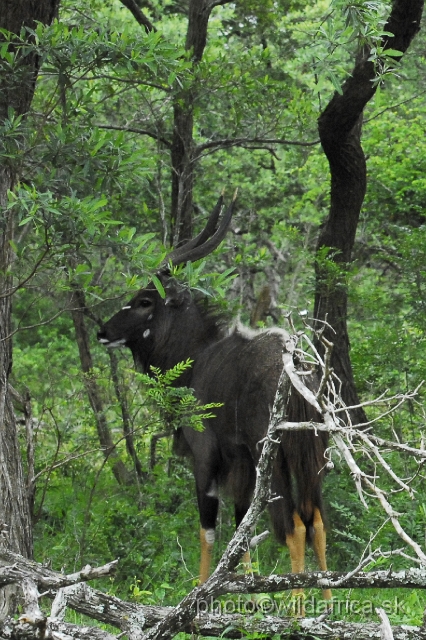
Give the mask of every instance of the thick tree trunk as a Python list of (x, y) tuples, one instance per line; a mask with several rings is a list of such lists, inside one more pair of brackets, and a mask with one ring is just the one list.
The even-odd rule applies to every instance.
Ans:
[[(7, 210), (7, 192), (14, 187), (16, 176), (13, 160), (9, 159), (0, 166), (0, 525), (2, 529), (3, 541), (12, 550), (28, 557), (32, 557), (32, 531), (29, 505), (25, 482), (9, 383), (12, 365), (11, 315), (13, 286), (12, 271), (14, 257), (12, 246), (15, 222), (12, 212)], [(16, 48), (17, 63), (12, 74), (10, 68), (0, 67), (0, 125), (9, 117), (11, 111), (18, 115), (25, 115), (31, 105), (38, 69), (38, 57), (32, 53), (23, 54)], [(18, 35), (23, 26), (35, 28), (35, 20), (49, 25), (56, 14), (59, 0), (40, 0), (34, 3), (27, 0), (3, 0), (0, 4), (0, 27)], [(14, 610), (16, 589), (12, 586), (4, 588), (0, 593), (0, 618)]]
[[(316, 293), (314, 315), (320, 321), (326, 320), (332, 328), (325, 328), (325, 335), (333, 343), (332, 366), (342, 382), (342, 396), (347, 405), (355, 405), (359, 402), (353, 378), (349, 352), (350, 347), (347, 329), (347, 309), (348, 301), (346, 277), (352, 253), (359, 216), (366, 189), (366, 164), (360, 140), (363, 109), (374, 94), (377, 86), (374, 82), (375, 72), (373, 62), (369, 61), (369, 51), (361, 51), (351, 76), (344, 84), (342, 94), (336, 94), (319, 118), (319, 132), (323, 149), (329, 161), (331, 176), (331, 202), (329, 215), (321, 229), (317, 245)], [(382, 43), (385, 49), (392, 49), (404, 53), (419, 29), (424, 0), (394, 0), (390, 17), (384, 31), (391, 33)], [(365, 414), (362, 408), (352, 411), (352, 420), (356, 423), (366, 422)], [(331, 268), (327, 260), (332, 260), (336, 268)], [(324, 248), (328, 249), (326, 261), (324, 258)]]
[[(13, 237), (13, 220), (11, 215), (5, 208), (7, 201), (7, 191), (13, 185), (13, 177), (8, 167), (0, 167), (0, 207), (2, 211), (0, 226), (0, 421), (0, 525), (2, 538), (1, 542), (13, 551), (32, 558), (32, 534), (30, 510), (23, 471), (15, 418), (9, 386), (9, 378), (12, 366), (11, 316), (11, 298), (12, 278), (8, 273), (13, 260), (13, 254), (10, 243)], [(0, 590), (0, 619), (2, 619), (15, 608), (15, 598), (16, 588), (13, 586)]]
[[(359, 216), (366, 189), (366, 168), (364, 155), (360, 142), (361, 118), (347, 136), (334, 145), (327, 145), (327, 134), (333, 127), (331, 120), (327, 121), (326, 112), (321, 116), (319, 123), (320, 134), (324, 150), (330, 162), (331, 178), (331, 203), (329, 217), (320, 230), (317, 248), (316, 279), (316, 293), (314, 317), (320, 320), (326, 320), (332, 329), (326, 327), (325, 335), (334, 345), (332, 356), (332, 367), (342, 383), (342, 396), (348, 406), (359, 405), (359, 399), (356, 391), (349, 354), (350, 346), (347, 328), (347, 316), (348, 298), (346, 278), (348, 266), (351, 260), (352, 253)], [(352, 420), (357, 423), (367, 422), (363, 408), (351, 411)], [(327, 260), (320, 256), (320, 251), (325, 247), (329, 249)], [(326, 264), (329, 258), (339, 268), (335, 269)]]

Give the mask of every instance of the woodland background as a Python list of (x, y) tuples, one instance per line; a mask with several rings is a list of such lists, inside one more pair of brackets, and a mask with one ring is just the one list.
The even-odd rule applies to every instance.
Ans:
[[(223, 188), (228, 199), (238, 186), (237, 209), (225, 243), (206, 263), (186, 266), (178, 277), (215, 297), (225, 313), (248, 324), (260, 295), (269, 287), (273, 311), (261, 324), (286, 326), (285, 314), (307, 310), (312, 318), (316, 269), (321, 268), (334, 285), (348, 292), (348, 324), (351, 360), (358, 394), (364, 402), (385, 392), (400, 393), (416, 387), (426, 376), (425, 306), (426, 278), (426, 87), (425, 34), (420, 31), (399, 66), (389, 58), (377, 65), (377, 91), (365, 109), (362, 142), (367, 157), (368, 185), (349, 270), (344, 269), (326, 249), (316, 251), (318, 234), (329, 210), (329, 165), (318, 141), (317, 118), (351, 71), (359, 43), (379, 47), (390, 2), (301, 2), (289, 0), (217, 3), (210, 16), (206, 46), (196, 65), (185, 50), (188, 6), (184, 0), (63, 2), (57, 23), (34, 26), (31, 47), (35, 48), (40, 69), (30, 111), (25, 118), (9, 107), (0, 132), (2, 164), (13, 168), (18, 178), (3, 207), (3, 217), (14, 214), (13, 262), (2, 275), (13, 278), (13, 327), (7, 341), (13, 345), (12, 394), (31, 510), (35, 559), (70, 572), (88, 563), (98, 565), (120, 557), (118, 573), (107, 583), (108, 592), (146, 604), (174, 604), (195, 584), (198, 568), (198, 515), (190, 465), (172, 455), (158, 408), (170, 403), (170, 393), (160, 381), (148, 389), (126, 352), (107, 353), (96, 341), (97, 327), (149, 280), (171, 244), (200, 229)], [(362, 507), (345, 464), (336, 455), (325, 485), (329, 525), (329, 569), (344, 570), (355, 566), (374, 533), (372, 547), (390, 551), (402, 545), (383, 512)], [(337, 599), (366, 603), (346, 615), (353, 620), (370, 619), (373, 602), (392, 601), (388, 616), (395, 623), (420, 624), (426, 604), (425, 592), (378, 591), (337, 593)], [(189, 99), (196, 150), (188, 218), (170, 204), (179, 202), (171, 167), (174, 152), (173, 129), (180, 110), (187, 123)], [(424, 390), (417, 398), (374, 426), (374, 433), (419, 447), (425, 436)], [(391, 501), (410, 537), (425, 545), (426, 517), (424, 470), (419, 466), (413, 479), (414, 497), (395, 491)], [(259, 573), (285, 573), (289, 567), (288, 555), (271, 538), (259, 547), (254, 560)], [(224, 495), (220, 518), (218, 554), (232, 535), (233, 519)], [(413, 475), (413, 461), (390, 452), (386, 455), (402, 478)], [(2, 73), (18, 73), (4, 33), (1, 46)], [(411, 563), (401, 558), (380, 558), (368, 568), (402, 567)], [(366, 410), (370, 419), (378, 409)]]

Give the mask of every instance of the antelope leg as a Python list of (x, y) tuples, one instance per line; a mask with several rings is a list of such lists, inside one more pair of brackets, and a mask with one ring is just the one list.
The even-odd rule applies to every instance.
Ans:
[(244, 568), (244, 572), (247, 574), (252, 574), (253, 572), (251, 561), (251, 558), (250, 551), (246, 551), (243, 556), (241, 560), (241, 564), (242, 564)]
[(210, 574), (210, 570), (213, 546), (215, 537), (215, 529), (207, 529), (201, 528), (200, 531), (201, 557), (200, 561), (199, 582), (201, 585), (207, 580)]
[[(326, 534), (322, 518), (319, 510), (316, 506), (314, 512), (313, 525), (314, 529), (313, 546), (320, 570), (325, 571), (327, 570), (326, 555)], [(332, 596), (332, 593), (330, 589), (324, 589), (322, 592), (324, 600), (331, 600)]]
[[(305, 562), (306, 528), (298, 513), (294, 512), (293, 516), (294, 528), (293, 533), (286, 535), (286, 543), (289, 549), (291, 562), (291, 567), (292, 573), (297, 573), (304, 572)], [(292, 590), (292, 595), (302, 600), (303, 589), (300, 588)], [(301, 604), (296, 612), (296, 615), (304, 616), (304, 611), (303, 604)]]

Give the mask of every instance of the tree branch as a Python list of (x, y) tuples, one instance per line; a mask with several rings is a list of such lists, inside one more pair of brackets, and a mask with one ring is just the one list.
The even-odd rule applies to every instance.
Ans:
[(36, 275), (38, 267), (39, 267), (49, 252), (52, 247), (48, 244), (46, 248), (42, 253), (33, 266), (29, 275), (20, 282), (5, 293), (0, 295), (0, 299), (14, 295), (17, 291), (21, 289)]
[[(376, 77), (376, 69), (374, 63), (370, 58), (370, 51), (366, 49), (362, 53), (356, 63), (351, 75), (344, 83), (341, 94), (335, 93), (333, 98), (319, 118), (319, 125), (321, 141), (328, 158), (333, 148), (340, 149), (355, 126), (365, 106), (373, 96), (377, 88)], [(384, 32), (394, 35), (384, 36), (382, 44), (384, 50), (389, 49), (400, 51), (402, 55), (394, 57), (399, 60), (408, 48), (412, 40), (420, 28), (420, 24), (424, 2), (420, 0), (394, 0), (391, 13), (387, 23), (384, 27)]]
[(130, 10), (130, 11), (135, 18), (138, 23), (145, 28), (146, 33), (156, 32), (156, 28), (154, 26), (150, 21), (145, 15), (135, 1), (136, 0), (120, 0), (123, 5)]
[(224, 148), (236, 146), (242, 146), (255, 143), (267, 145), (275, 144), (286, 145), (301, 146), (305, 147), (314, 146), (320, 143), (319, 139), (307, 142), (292, 140), (281, 138), (263, 138), (259, 137), (251, 138), (237, 138), (213, 140), (212, 141), (197, 145), (195, 148), (195, 153), (200, 154), (206, 150), (218, 148)]
[[(72, 625), (62, 622), (67, 606), (100, 622), (111, 625), (132, 636), (133, 640), (144, 638), (143, 631), (166, 619), (174, 609), (170, 607), (145, 606), (123, 601), (118, 598), (99, 591), (80, 581), (108, 575), (115, 570), (116, 562), (97, 568), (87, 567), (77, 573), (66, 575), (50, 570), (34, 562), (4, 550), (0, 550), (0, 564), (4, 565), (1, 570), (1, 584), (20, 583), (24, 591), (26, 605), (19, 620), (7, 620), (0, 624), (0, 635), (4, 640), (26, 638), (42, 638), (38, 634), (41, 629), (47, 638), (47, 631), (52, 631), (51, 637), (59, 640), (61, 632), (73, 638), (111, 640), (117, 637), (95, 627)], [(234, 611), (239, 607), (248, 614), (253, 614), (253, 607), (245, 600), (235, 604), (235, 595), (243, 593), (267, 593), (300, 586), (359, 588), (389, 587), (426, 588), (426, 569), (396, 572), (380, 571), (347, 576), (337, 572), (317, 572), (267, 577), (230, 574), (224, 574), (220, 593), (234, 593)], [(194, 619), (181, 629), (186, 632), (207, 636), (239, 638), (243, 635), (238, 629), (244, 629), (246, 633), (274, 635), (296, 631), (294, 618), (286, 616), (286, 605), (279, 604), (272, 600), (264, 600), (258, 613), (263, 612), (265, 617), (246, 615), (239, 613), (227, 614), (228, 605), (209, 598), (197, 600)], [(302, 639), (314, 636), (320, 639), (329, 640), (338, 637), (349, 637), (353, 640), (380, 639), (381, 625), (376, 623), (349, 623), (324, 620), (320, 617), (297, 620), (297, 637)], [(405, 626), (391, 628), (395, 640), (426, 640), (426, 629)], [(45, 595), (53, 599), (50, 617), (46, 617), (38, 607), (38, 588), (50, 589)], [(314, 610), (321, 609), (321, 602), (314, 603)], [(342, 603), (336, 600), (335, 607), (340, 607)]]
[(171, 142), (165, 138), (156, 134), (151, 131), (134, 127), (121, 126), (109, 125), (96, 124), (95, 126), (101, 129), (113, 130), (129, 132), (147, 136), (152, 138), (164, 144), (167, 148), (171, 148)]
[(0, 587), (15, 582), (20, 582), (27, 578), (33, 580), (37, 585), (43, 589), (57, 589), (80, 583), (84, 581), (111, 575), (116, 571), (118, 560), (115, 560), (103, 566), (92, 568), (89, 564), (78, 572), (68, 575), (51, 570), (32, 560), (27, 559), (22, 556), (4, 548), (0, 548)]
[(423, 460), (426, 460), (426, 449), (417, 449), (404, 444), (383, 439), (379, 437), (369, 434), (367, 439), (365, 434), (357, 428), (348, 427), (345, 425), (325, 425), (324, 423), (308, 422), (288, 422), (284, 421), (279, 425), (279, 429), (288, 431), (295, 430), (297, 431), (304, 430), (325, 431), (331, 433), (340, 433), (348, 437), (356, 439), (365, 439), (387, 448), (409, 454)]
[[(349, 354), (349, 339), (347, 329), (347, 266), (350, 262), (360, 213), (366, 190), (366, 164), (361, 142), (361, 127), (364, 108), (376, 91), (378, 84), (377, 68), (369, 49), (366, 45), (358, 55), (351, 75), (344, 83), (340, 93), (336, 92), (318, 120), (318, 127), (321, 143), (330, 165), (331, 179), (330, 209), (328, 218), (321, 227), (317, 245), (316, 284), (314, 315), (316, 319), (323, 320), (327, 317), (336, 334), (332, 365), (341, 382), (343, 398), (347, 405), (359, 405)], [(419, 29), (424, 0), (394, 0), (390, 16), (383, 30), (385, 34), (380, 43), (384, 50), (397, 50), (402, 53), (391, 56), (398, 61), (407, 48)], [(367, 420), (362, 406), (348, 412), (354, 422), (363, 423)], [(341, 266), (339, 270), (335, 270), (332, 278), (328, 265), (329, 260)]]
[(367, 572), (359, 571), (355, 574), (333, 571), (320, 572), (316, 571), (297, 574), (271, 575), (267, 576), (255, 575), (241, 575), (230, 573), (226, 575), (221, 587), (221, 591), (214, 595), (231, 594), (258, 593), (273, 593), (298, 588), (343, 589), (397, 588), (426, 589), (426, 568), (414, 568), (398, 571), (383, 570)]
[(209, 4), (210, 11), (211, 10), (218, 6), (223, 6), (232, 2), (232, 0), (212, 0)]

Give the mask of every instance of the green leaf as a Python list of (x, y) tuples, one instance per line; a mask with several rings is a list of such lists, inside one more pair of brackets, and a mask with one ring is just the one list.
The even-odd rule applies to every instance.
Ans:
[(161, 298), (165, 299), (166, 295), (166, 293), (162, 284), (158, 277), (155, 275), (152, 276), (152, 281), (154, 285), (161, 297)]

